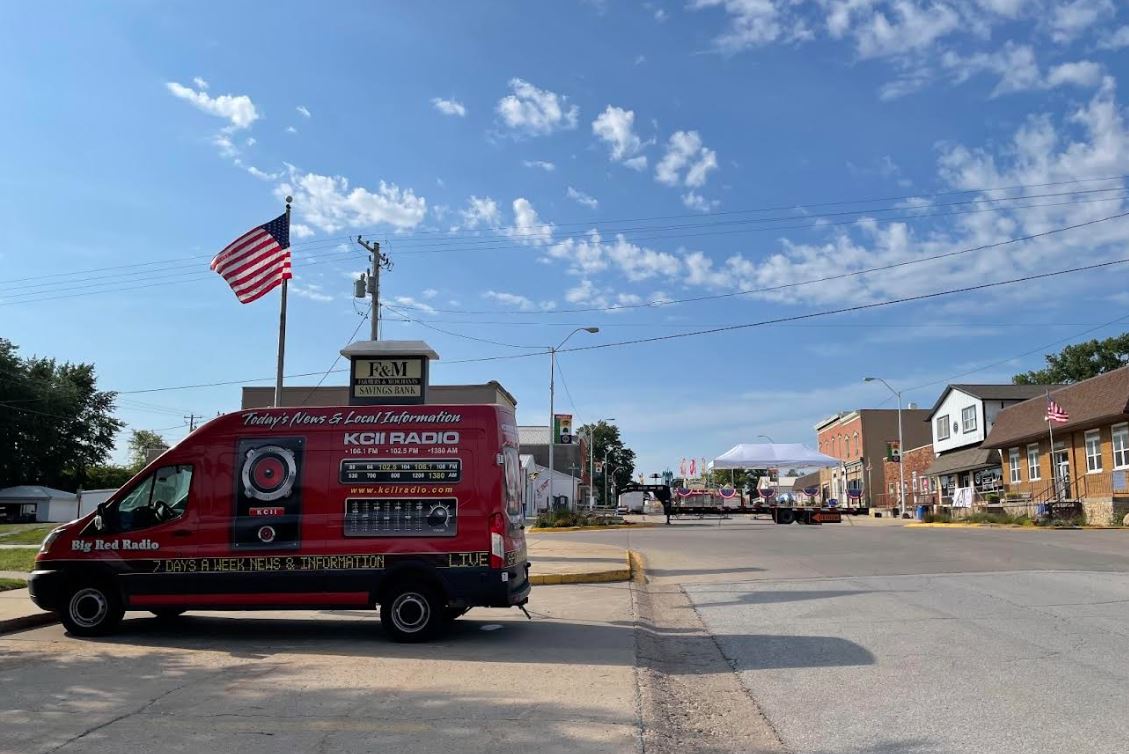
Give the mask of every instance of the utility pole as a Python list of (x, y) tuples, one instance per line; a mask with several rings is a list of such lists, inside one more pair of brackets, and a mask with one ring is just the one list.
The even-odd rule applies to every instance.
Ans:
[(202, 415), (195, 415), (194, 413), (190, 413), (188, 416), (182, 417), (187, 421), (189, 426), (190, 432), (194, 431), (196, 427), (196, 420), (204, 418)]
[(379, 242), (365, 242), (362, 237), (358, 234), (356, 242), (370, 253), (372, 260), (371, 270), (367, 282), (367, 290), (371, 298), (370, 331), (370, 340), (379, 340), (380, 304), (379, 300), (380, 278), (380, 270), (392, 270), (393, 263), (386, 255), (381, 252)]

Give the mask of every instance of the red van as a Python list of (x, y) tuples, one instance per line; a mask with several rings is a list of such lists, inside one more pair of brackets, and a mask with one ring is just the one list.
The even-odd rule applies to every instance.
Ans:
[(44, 541), (29, 579), (30, 596), (39, 607), (58, 612), (69, 633), (81, 636), (105, 635), (119, 623), (125, 610), (146, 610), (170, 618), (189, 610), (380, 608), (381, 623), (395, 641), (424, 641), (470, 608), (524, 606), (530, 594), (516, 423), (512, 411), (497, 405), (425, 405), (255, 409), (229, 414), (208, 422), (154, 461), (91, 514), (53, 530)]

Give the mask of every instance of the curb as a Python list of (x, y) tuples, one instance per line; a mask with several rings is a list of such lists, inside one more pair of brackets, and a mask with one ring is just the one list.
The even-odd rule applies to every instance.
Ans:
[(58, 616), (52, 612), (43, 612), (34, 614), (21, 616), (15, 618), (0, 620), (0, 635), (24, 630), (40, 626), (56, 623), (59, 621)]
[(1029, 526), (1009, 524), (973, 523), (926, 523), (919, 522), (904, 524), (908, 528), (982, 528), (1041, 531), (1060, 530), (1081, 531), (1094, 530), (1098, 531), (1119, 530), (1126, 530), (1128, 527), (1106, 526), (1041, 526), (1033, 525)]
[(644, 577), (645, 563), (641, 554), (630, 550), (625, 554), (627, 568), (598, 571), (555, 574), (538, 574), (529, 576), (531, 585), (549, 585), (622, 582), (629, 581), (638, 581)]
[(646, 560), (644, 556), (640, 551), (628, 550), (627, 554), (627, 558), (631, 573), (631, 580), (637, 584), (645, 584), (647, 579), (646, 574)]
[(599, 526), (557, 527), (540, 528), (542, 527), (530, 527), (525, 532), (534, 534), (557, 533), (562, 533), (582, 531), (601, 531), (623, 529), (631, 529), (652, 528), (660, 526), (660, 524), (645, 522), (640, 523), (618, 524)]

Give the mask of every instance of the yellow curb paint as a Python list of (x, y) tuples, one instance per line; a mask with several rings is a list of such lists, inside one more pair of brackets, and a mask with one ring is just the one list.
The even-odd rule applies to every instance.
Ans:
[(631, 569), (617, 569), (613, 570), (576, 573), (550, 574), (531, 575), (530, 580), (531, 585), (549, 585), (595, 583), (605, 583), (627, 581), (631, 578)]
[(638, 583), (645, 583), (646, 579), (646, 563), (645, 558), (641, 552), (630, 550), (627, 553), (627, 558), (632, 580)]

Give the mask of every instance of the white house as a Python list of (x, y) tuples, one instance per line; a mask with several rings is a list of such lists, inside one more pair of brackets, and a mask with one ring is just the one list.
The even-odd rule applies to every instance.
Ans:
[(79, 517), (84, 516), (94, 511), (100, 503), (107, 501), (113, 493), (117, 491), (117, 488), (104, 488), (106, 489), (80, 490), (78, 494), (80, 502), (79, 507)]
[(79, 501), (77, 496), (73, 493), (37, 485), (21, 485), (0, 490), (0, 511), (4, 514), (3, 518), (10, 521), (65, 522), (75, 519), (79, 514)]
[(955, 489), (970, 488), (977, 495), (999, 491), (1002, 485), (1002, 465), (998, 451), (980, 448), (998, 415), (1004, 408), (1042, 395), (1059, 386), (1002, 384), (998, 385), (954, 384), (946, 387), (931, 410), (929, 416), (935, 460), (925, 471), (926, 476), (933, 478), (940, 492), (942, 505), (950, 504)]
[[(536, 516), (539, 512), (549, 508), (550, 482), (548, 468), (537, 464), (532, 454), (524, 454), (520, 456), (524, 484), (524, 507), (527, 516)], [(558, 498), (564, 498), (564, 503), (570, 506), (574, 503), (579, 503), (578, 496), (579, 479), (558, 471), (552, 476), (552, 494)]]

